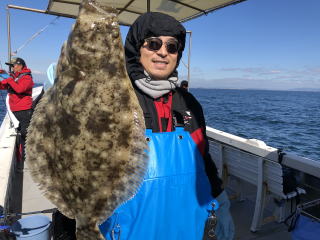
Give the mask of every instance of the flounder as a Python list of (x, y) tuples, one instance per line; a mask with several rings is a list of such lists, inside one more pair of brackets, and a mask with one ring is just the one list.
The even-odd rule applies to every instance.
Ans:
[(62, 213), (71, 218), (75, 218), (77, 227), (77, 239), (95, 240), (101, 238), (96, 224), (111, 215), (116, 207), (134, 195), (142, 181), (146, 168), (148, 159), (146, 154), (147, 146), (144, 134), (145, 130), (143, 114), (126, 71), (124, 57), (124, 50), (122, 44), (116, 10), (106, 6), (98, 5), (93, 1), (84, 0), (81, 6), (79, 15), (67, 41), (62, 48), (57, 67), (57, 75), (54, 86), (47, 91), (35, 109), (28, 131), (26, 147), (26, 160), (33, 178), (45, 195)]

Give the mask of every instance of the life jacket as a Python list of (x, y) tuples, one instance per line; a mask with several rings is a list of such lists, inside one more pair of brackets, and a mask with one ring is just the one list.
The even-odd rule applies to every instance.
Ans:
[[(29, 92), (23, 93), (18, 93), (10, 86), (9, 85), (7, 90), (8, 94), (14, 94), (22, 96), (31, 96), (33, 95)], [(18, 80), (19, 80), (24, 76), (28, 75), (31, 76), (32, 79), (32, 76), (30, 72), (25, 72), (27, 73), (23, 73), (19, 74), (19, 76), (13, 80), (16, 82), (18, 82)]]
[[(24, 67), (21, 72), (13, 74), (11, 78), (15, 81), (10, 84), (7, 85), (9, 85), (8, 89), (9, 101), (11, 111), (15, 112), (16, 111), (28, 110), (32, 108), (32, 88), (34, 84), (33, 80), (32, 79), (31, 70), (26, 67)], [(18, 91), (17, 89), (22, 89)]]

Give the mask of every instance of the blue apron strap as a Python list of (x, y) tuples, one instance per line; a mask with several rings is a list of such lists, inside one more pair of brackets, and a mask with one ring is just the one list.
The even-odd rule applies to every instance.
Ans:
[(114, 214), (99, 226), (101, 232), (105, 238), (114, 240), (121, 236), (121, 240), (133, 240), (150, 239), (157, 240), (170, 239), (174, 240), (178, 239), (193, 240), (202, 239), (206, 220), (212, 210), (211, 203), (213, 199), (211, 195), (211, 188), (204, 167), (204, 162), (200, 153), (189, 133), (182, 128), (177, 128), (175, 132), (155, 133), (148, 129), (145, 136), (149, 139), (149, 157), (148, 170), (141, 188), (135, 196), (115, 210)]

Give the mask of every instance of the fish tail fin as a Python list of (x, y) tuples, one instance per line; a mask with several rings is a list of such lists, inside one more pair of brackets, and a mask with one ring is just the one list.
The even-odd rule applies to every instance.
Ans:
[(77, 225), (76, 230), (76, 234), (77, 240), (104, 240), (103, 236), (102, 236), (98, 227), (98, 226), (95, 221), (90, 221), (88, 218), (87, 224), (80, 226), (79, 225), (81, 224), (78, 224), (78, 219), (76, 219), (76, 223)]
[(89, 227), (84, 227), (77, 229), (76, 235), (77, 239), (78, 240), (104, 240), (104, 239), (99, 230), (97, 226), (87, 226)]

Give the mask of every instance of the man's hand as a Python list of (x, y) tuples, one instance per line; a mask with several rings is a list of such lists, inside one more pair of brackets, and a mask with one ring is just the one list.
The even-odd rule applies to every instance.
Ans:
[(13, 81), (15, 81), (13, 79), (9, 77), (10, 78), (5, 79), (0, 82), (3, 84), (8, 84)]
[(217, 211), (216, 210), (217, 220), (216, 235), (218, 240), (233, 240), (234, 238), (234, 225), (232, 217), (229, 210), (230, 206), (230, 203), (227, 194), (224, 189), (224, 191), (215, 199), (219, 202), (219, 207)]
[(8, 84), (8, 83), (7, 79), (5, 79), (1, 81), (1, 84), (4, 85)]

